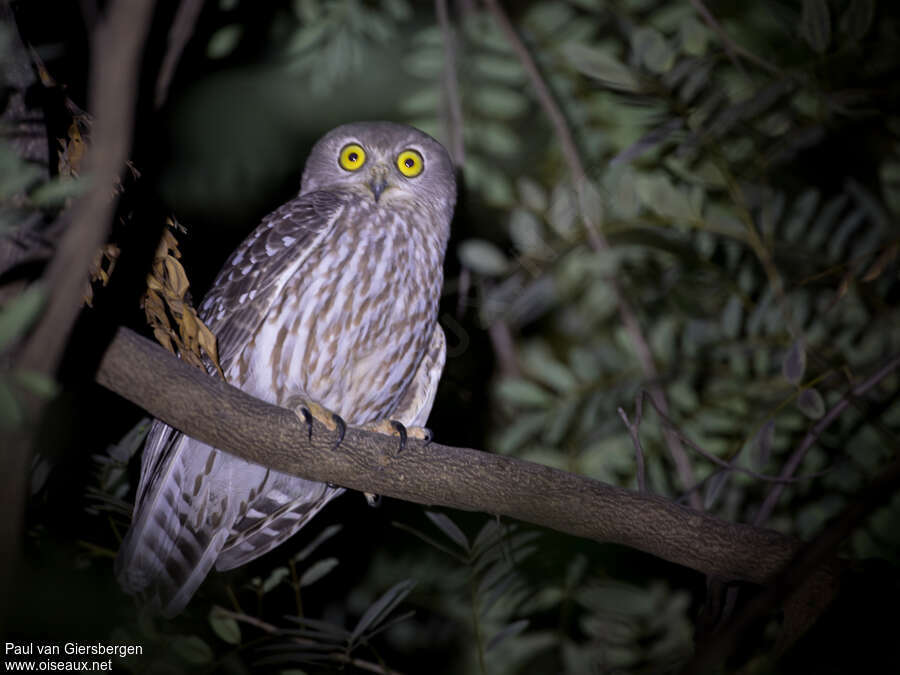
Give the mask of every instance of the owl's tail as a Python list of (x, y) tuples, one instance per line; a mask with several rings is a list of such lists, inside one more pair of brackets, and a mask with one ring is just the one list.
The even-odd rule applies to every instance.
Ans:
[(219, 555), (216, 565), (217, 570), (224, 571), (243, 565), (275, 548), (291, 537), (303, 527), (333, 498), (343, 493), (344, 489), (273, 472), (269, 489), (256, 499), (247, 513), (234, 527), (232, 533)]
[(214, 565), (220, 570), (227, 570), (244, 564), (268, 552), (297, 532), (333, 498), (342, 493), (343, 489), (273, 471), (225, 454), (156, 422), (151, 430), (144, 453), (141, 481), (132, 524), (123, 542), (114, 568), (120, 584), (127, 593), (138, 596), (150, 611), (171, 617), (181, 612)]
[[(145, 489), (138, 495), (132, 524), (123, 542), (115, 562), (115, 573), (124, 591), (140, 598), (148, 610), (171, 618), (181, 612), (213, 566), (226, 541), (229, 532), (226, 503), (211, 504), (209, 475), (215, 462), (212, 449), (167, 428), (155, 439), (150, 437), (145, 453), (143, 472), (152, 471), (152, 476), (146, 477)], [(198, 458), (202, 463), (209, 455), (210, 459), (197, 469)], [(220, 527), (210, 527), (211, 522)]]

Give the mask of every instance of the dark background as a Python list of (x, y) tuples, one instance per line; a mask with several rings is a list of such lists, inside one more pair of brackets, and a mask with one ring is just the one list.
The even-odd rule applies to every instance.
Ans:
[[(797, 392), (813, 389), (826, 408), (900, 350), (897, 261), (900, 166), (896, 71), (900, 28), (889, 2), (707, 2), (734, 41), (778, 68), (773, 72), (739, 55), (733, 59), (686, 2), (506, 2), (565, 113), (596, 189), (613, 255), (591, 252), (580, 219), (566, 230), (556, 212), (579, 208), (553, 128), (502, 36), (476, 2), (449, 2), (456, 30), (467, 156), (446, 264), (441, 319), (449, 338), (449, 358), (429, 424), (439, 442), (512, 454), (634, 488), (634, 450), (616, 412), (650, 381), (660, 381), (672, 403), (672, 419), (710, 453), (766, 474), (775, 474), (820, 414)], [(451, 549), (453, 545), (416, 505), (389, 499), (373, 510), (355, 492), (338, 499), (291, 542), (238, 571), (212, 575), (184, 614), (171, 622), (144, 619), (116, 586), (111, 569), (140, 467), (136, 456), (118, 480), (98, 480), (98, 465), (140, 420), (143, 413), (91, 382), (90, 373), (112, 324), (148, 332), (139, 303), (148, 262), (168, 215), (185, 227), (176, 235), (197, 302), (228, 255), (264, 215), (297, 192), (306, 154), (317, 138), (342, 122), (366, 119), (408, 121), (448, 142), (440, 68), (429, 67), (442, 42), (432, 2), (206, 2), (182, 54), (163, 107), (154, 107), (154, 86), (178, 3), (160, 2), (142, 64), (131, 163), (141, 175), (126, 180), (112, 236), (123, 252), (112, 282), (78, 320), (60, 375), (62, 387), (38, 429), (40, 462), (27, 510), (26, 561), (5, 640), (142, 644), (146, 655), (114, 665), (132, 672), (273, 672), (298, 667), (310, 672), (364, 671), (356, 664), (293, 662), (259, 665), (266, 656), (298, 657), (283, 640), (242, 622), (240, 644), (228, 644), (208, 618), (216, 604), (288, 628), (298, 606), (286, 581), (261, 596), (247, 585), (268, 578), (330, 525), (343, 526), (302, 564), (335, 557), (340, 564), (302, 592), (302, 615), (350, 628), (378, 596), (403, 578), (419, 582), (400, 609), (416, 613), (352, 654), (403, 672), (675, 672), (705, 635), (699, 617), (708, 585), (702, 575), (634, 551), (543, 531), (533, 543), (515, 538), (532, 530), (508, 523), (507, 543), (479, 560), (461, 562), (395, 525), (411, 526)], [(773, 657), (781, 614), (760, 623), (728, 665), (732, 672), (843, 672), (895, 660), (890, 625), (874, 617), (897, 606), (900, 505), (896, 497), (847, 538), (848, 580), (830, 612), (784, 660)], [(823, 435), (800, 472), (831, 469), (828, 475), (788, 488), (768, 526), (808, 539), (822, 532), (898, 451), (898, 376), (891, 375)], [(39, 55), (57, 86), (31, 88), (28, 101), (44, 115), (53, 177), (56, 152), (71, 121), (71, 105), (86, 110), (91, 30), (105, 3), (31, 0), (12, 3), (20, 35)], [(704, 509), (733, 520), (750, 521), (770, 485), (723, 471), (692, 453)], [(662, 440), (659, 419), (647, 409), (643, 428), (650, 489), (674, 500), (689, 501)], [(608, 294), (610, 269), (638, 313), (660, 369), (656, 379), (641, 372)], [(634, 74), (636, 84), (617, 86), (610, 64), (566, 51), (569, 43), (587, 44)], [(806, 346), (806, 370), (796, 382), (785, 376), (786, 355), (799, 339)], [(448, 513), (471, 539), (492, 519), (488, 514)], [(761, 233), (761, 249), (735, 233), (747, 214)], [(528, 626), (489, 650), (490, 636), (521, 619)], [(747, 204), (707, 172), (713, 165), (741, 186)], [(314, 46), (298, 50), (304, 32), (325, 25)], [(781, 275), (788, 313), (773, 290), (772, 270)], [(646, 135), (675, 120), (679, 131), (661, 138)], [(767, 420), (775, 420), (774, 442), (758, 440)], [(695, 26), (704, 34), (702, 49), (688, 45)], [(827, 39), (822, 37), (821, 6), (828, 17)], [(744, 588), (739, 607), (756, 591)], [(698, 204), (701, 217), (683, 215)]]

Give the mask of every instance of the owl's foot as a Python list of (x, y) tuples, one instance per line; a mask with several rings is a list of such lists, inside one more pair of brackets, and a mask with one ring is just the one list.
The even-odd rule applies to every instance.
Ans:
[[(424, 440), (426, 444), (431, 442), (432, 436), (430, 429), (422, 427), (407, 427), (398, 421), (394, 420), (383, 419), (378, 421), (365, 424), (360, 427), (365, 430), (372, 431), (388, 435), (397, 436), (399, 439), (399, 445), (396, 452), (398, 454), (403, 451), (409, 438)], [(381, 496), (373, 493), (363, 492), (367, 502), (370, 507), (376, 507), (380, 506), (381, 500)]]
[(285, 407), (292, 409), (304, 422), (307, 426), (309, 440), (312, 436), (313, 419), (318, 420), (331, 431), (337, 431), (337, 439), (332, 449), (337, 449), (343, 440), (346, 432), (346, 423), (340, 416), (317, 403), (310, 401), (299, 396), (292, 396), (288, 401)]
[(399, 439), (399, 445), (396, 452), (398, 454), (404, 450), (406, 446), (408, 438), (420, 440), (424, 440), (426, 444), (431, 442), (432, 435), (429, 429), (422, 427), (407, 427), (398, 421), (394, 420), (383, 419), (378, 421), (365, 424), (361, 426), (362, 429), (376, 432), (388, 435), (397, 436)]

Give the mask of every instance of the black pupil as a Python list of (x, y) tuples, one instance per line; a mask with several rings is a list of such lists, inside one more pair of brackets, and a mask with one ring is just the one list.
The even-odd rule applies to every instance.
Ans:
[(355, 163), (358, 159), (358, 155), (356, 152), (352, 152), (348, 154), (348, 161), (352, 163)]
[(415, 160), (411, 158), (407, 158), (404, 162), (405, 166), (408, 168), (413, 168), (415, 164)]

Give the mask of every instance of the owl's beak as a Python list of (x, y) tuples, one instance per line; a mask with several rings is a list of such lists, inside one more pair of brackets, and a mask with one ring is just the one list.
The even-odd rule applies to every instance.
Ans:
[(368, 184), (374, 196), (375, 201), (378, 202), (381, 195), (387, 187), (387, 181), (382, 178), (373, 179), (373, 180)]
[(371, 173), (368, 185), (373, 195), (376, 202), (378, 202), (382, 194), (388, 186), (387, 171), (380, 171), (376, 170)]

